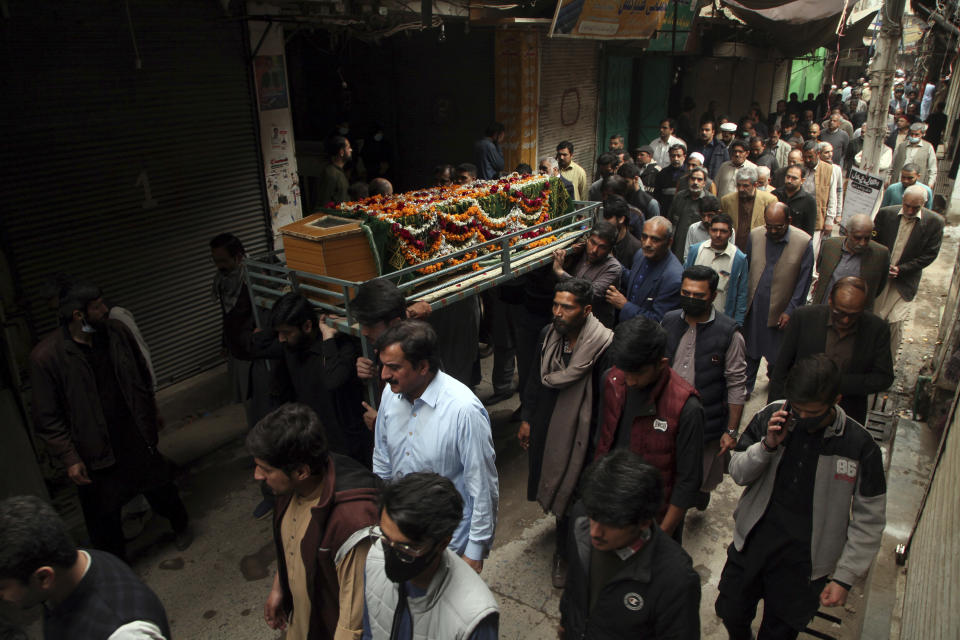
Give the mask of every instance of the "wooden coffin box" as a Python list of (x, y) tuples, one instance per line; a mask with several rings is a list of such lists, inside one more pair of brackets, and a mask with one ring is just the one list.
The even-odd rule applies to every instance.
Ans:
[[(361, 282), (378, 276), (376, 264), (369, 241), (359, 221), (323, 213), (312, 215), (280, 228), (287, 265), (291, 269), (353, 281)], [(339, 287), (331, 287), (312, 279), (302, 278), (302, 283), (343, 292)], [(337, 301), (316, 294), (308, 293), (308, 297), (333, 303)]]

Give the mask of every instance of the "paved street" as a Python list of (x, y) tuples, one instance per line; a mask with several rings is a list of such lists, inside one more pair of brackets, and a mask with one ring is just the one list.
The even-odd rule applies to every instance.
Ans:
[[(175, 639), (228, 640), (278, 638), (282, 635), (267, 628), (262, 617), (262, 607), (275, 569), (269, 519), (257, 521), (250, 516), (261, 495), (252, 478), (253, 467), (242, 446), (243, 409), (235, 405), (211, 413), (165, 436), (161, 446), (173, 460), (188, 461), (212, 441), (227, 443), (187, 465), (179, 481), (198, 536), (190, 549), (178, 553), (166, 537), (166, 524), (160, 519), (150, 521), (133, 546), (134, 568), (165, 602)], [(526, 501), (526, 457), (515, 441), (516, 424), (507, 422), (518, 401), (516, 397), (490, 408), (500, 471), (501, 499), (496, 545), (482, 573), (501, 604), (501, 638), (530, 640), (555, 639), (560, 592), (550, 586), (549, 568), (554, 542), (554, 518), (545, 516), (537, 505)], [(684, 533), (684, 544), (702, 581), (701, 615), (702, 637), (717, 640), (727, 637), (712, 610), (718, 581), (732, 533), (732, 512), (740, 492), (728, 477), (716, 491), (706, 512), (689, 512)], [(960, 229), (951, 227), (939, 259), (925, 279), (926, 286), (906, 333), (897, 387), (907, 392), (935, 338), (939, 296), (948, 284)], [(845, 608), (829, 612), (844, 619), (841, 627), (820, 619), (813, 626), (840, 639), (858, 637), (863, 610), (862, 587), (855, 587)], [(925, 481), (925, 461), (911, 453), (904, 469), (896, 468), (891, 474), (911, 485)], [(913, 522), (910, 504), (889, 511), (901, 519), (888, 524), (888, 531), (900, 536)], [(767, 393), (761, 367), (761, 380), (744, 415), (751, 416)], [(908, 422), (911, 431), (902, 441), (930, 440), (927, 428)], [(481, 398), (492, 393), (486, 382), (477, 390)], [(39, 621), (29, 627), (31, 637), (39, 637)], [(488, 375), (492, 358), (482, 361)], [(893, 552), (886, 548), (880, 552), (884, 559)]]

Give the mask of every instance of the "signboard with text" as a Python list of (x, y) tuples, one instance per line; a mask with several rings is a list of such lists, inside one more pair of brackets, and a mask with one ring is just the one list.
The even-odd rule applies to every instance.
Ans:
[(549, 36), (556, 36), (601, 39), (649, 39), (663, 23), (670, 0), (558, 0)]
[(842, 211), (841, 224), (845, 226), (851, 216), (861, 213), (872, 216), (874, 210), (881, 198), (884, 190), (884, 180), (879, 174), (870, 174), (856, 168), (851, 168), (849, 175)]

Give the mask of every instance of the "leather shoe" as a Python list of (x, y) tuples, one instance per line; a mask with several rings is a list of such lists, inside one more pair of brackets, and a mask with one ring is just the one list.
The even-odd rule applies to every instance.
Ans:
[(180, 551), (184, 551), (191, 546), (194, 539), (194, 536), (191, 527), (187, 526), (179, 532), (175, 532), (174, 537), (174, 546)]

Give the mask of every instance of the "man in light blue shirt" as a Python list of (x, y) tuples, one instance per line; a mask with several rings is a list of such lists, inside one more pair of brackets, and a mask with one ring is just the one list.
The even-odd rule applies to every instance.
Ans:
[(449, 546), (479, 573), (493, 540), (498, 508), (498, 476), (489, 417), (482, 404), (467, 387), (439, 369), (439, 359), (435, 352), (436, 334), (431, 326), (421, 321), (407, 320), (391, 326), (377, 341), (382, 380), (390, 387), (384, 389), (376, 419), (373, 472), (386, 480), (393, 480), (413, 472), (432, 471), (450, 479), (464, 499), (463, 518)]

